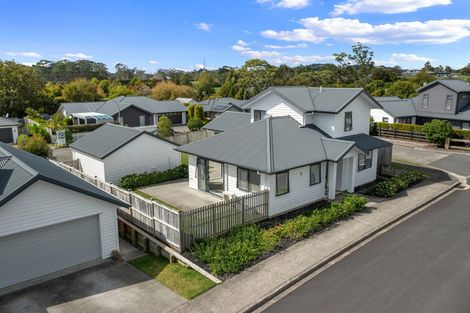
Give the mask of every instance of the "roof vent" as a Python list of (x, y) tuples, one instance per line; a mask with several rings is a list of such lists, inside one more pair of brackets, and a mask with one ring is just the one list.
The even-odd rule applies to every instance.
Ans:
[(11, 156), (7, 156), (3, 157), (0, 157), (0, 169), (2, 169), (11, 158)]
[(323, 89), (322, 91), (322, 86), (320, 86), (319, 91), (319, 93), (322, 93)]

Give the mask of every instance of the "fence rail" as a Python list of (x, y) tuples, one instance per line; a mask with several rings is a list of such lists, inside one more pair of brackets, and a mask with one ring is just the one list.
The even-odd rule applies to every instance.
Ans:
[(197, 141), (210, 136), (210, 134), (207, 130), (203, 129), (202, 129), (198, 131), (184, 132), (183, 133), (179, 132), (174, 133), (174, 135), (165, 138), (174, 143), (181, 145), (187, 144), (192, 142)]
[(428, 141), (425, 134), (421, 132), (409, 131), (393, 129), (378, 127), (377, 132), (379, 136), (387, 137), (391, 137), (401, 139), (403, 139), (421, 141)]
[(222, 234), (238, 226), (258, 222), (268, 218), (268, 191), (264, 190), (240, 197), (212, 204), (188, 211), (180, 213), (181, 223), (181, 246), (185, 249), (191, 247), (196, 240), (214, 236)]

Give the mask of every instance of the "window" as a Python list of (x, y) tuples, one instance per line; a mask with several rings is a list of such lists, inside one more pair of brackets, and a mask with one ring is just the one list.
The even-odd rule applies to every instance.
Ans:
[(266, 111), (262, 110), (254, 110), (254, 121), (258, 121), (264, 118), (266, 114)]
[(237, 188), (242, 190), (254, 192), (260, 190), (260, 174), (256, 172), (258, 171), (249, 170), (241, 168), (237, 168)]
[(345, 131), (351, 131), (353, 127), (352, 112), (345, 112), (344, 130)]
[(452, 107), (452, 102), (453, 96), (451, 95), (447, 95), (446, 99), (446, 103), (445, 108), (446, 110), (450, 111)]
[(140, 126), (145, 126), (145, 115), (140, 115), (139, 118), (139, 122)]
[(283, 172), (276, 174), (276, 196), (279, 196), (284, 194), (289, 193), (289, 172), (287, 171), (285, 172)]
[(389, 122), (389, 118), (387, 117), (383, 117), (382, 120), (382, 122), (388, 123)]
[(422, 107), (423, 109), (427, 109), (429, 104), (429, 94), (424, 94), (423, 97), (422, 103)]
[(310, 166), (310, 186), (318, 184), (321, 182), (321, 164), (319, 163), (311, 165)]
[(372, 167), (372, 156), (373, 152), (372, 150), (367, 153), (368, 154), (361, 153), (359, 154), (358, 159), (358, 171), (361, 171)]

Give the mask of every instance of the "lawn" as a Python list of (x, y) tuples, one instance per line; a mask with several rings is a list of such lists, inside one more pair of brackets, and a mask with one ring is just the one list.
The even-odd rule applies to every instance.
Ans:
[(129, 261), (130, 264), (146, 273), (161, 283), (174, 291), (186, 299), (191, 299), (203, 293), (216, 285), (215, 283), (197, 272), (178, 263), (170, 263), (166, 258), (150, 254), (145, 256)]
[(181, 153), (181, 164), (184, 165), (188, 165), (189, 159), (189, 158), (188, 154), (184, 153)]

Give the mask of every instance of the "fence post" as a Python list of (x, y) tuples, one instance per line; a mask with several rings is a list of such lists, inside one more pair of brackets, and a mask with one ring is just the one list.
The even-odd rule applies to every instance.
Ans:
[(132, 207), (132, 194), (130, 189), (128, 189), (129, 201), (130, 206)]
[(213, 206), (212, 211), (213, 218), (211, 219), (213, 220), (212, 227), (213, 228), (212, 231), (212, 235), (216, 234), (216, 206)]
[(245, 198), (242, 197), (241, 200), (242, 200), (241, 203), (242, 204), (241, 213), (242, 214), (241, 217), (241, 225), (244, 225), (244, 222), (245, 218), (244, 220), (245, 206)]
[(451, 139), (450, 138), (446, 138), (445, 143), (445, 149), (447, 149), (447, 151), (450, 147), (450, 143)]

